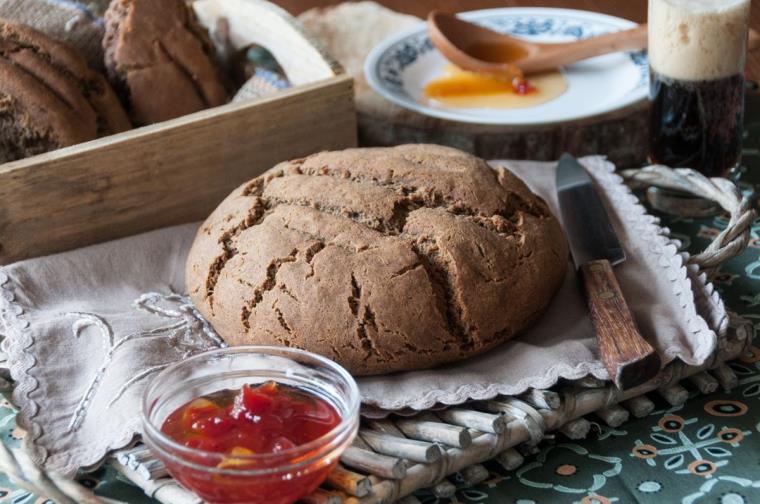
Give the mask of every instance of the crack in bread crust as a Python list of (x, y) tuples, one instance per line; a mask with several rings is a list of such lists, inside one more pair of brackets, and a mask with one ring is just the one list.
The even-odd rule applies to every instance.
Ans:
[[(319, 204), (312, 200), (290, 200), (275, 197), (263, 198), (268, 181), (274, 178), (286, 178), (289, 176), (281, 171), (267, 180), (259, 178), (253, 180), (243, 193), (247, 196), (258, 196), (260, 205), (270, 210), (279, 205), (289, 205), (307, 207), (329, 214), (343, 217), (368, 226), (387, 235), (404, 235), (404, 228), (408, 214), (420, 208), (433, 208), (442, 209), (455, 215), (461, 216), (470, 222), (496, 233), (506, 235), (514, 234), (516, 228), (514, 220), (516, 212), (525, 212), (540, 218), (548, 218), (546, 212), (524, 202), (520, 196), (514, 195), (519, 202), (506, 216), (500, 213), (489, 216), (485, 216), (465, 205), (439, 193), (420, 195), (417, 187), (392, 180), (381, 181), (375, 178), (343, 172), (338, 173), (325, 169), (319, 170), (305, 170), (298, 163), (294, 168), (294, 174), (314, 176), (327, 176), (354, 183), (369, 184), (379, 187), (399, 188), (405, 197), (394, 206), (392, 218), (387, 221), (337, 206)], [(213, 286), (218, 275), (226, 262), (238, 252), (229, 243), (243, 231), (262, 222), (265, 214), (248, 218), (233, 228), (228, 236), (221, 240), (225, 245), (225, 253), (217, 259), (208, 283), (207, 290), (210, 301), (213, 306)]]
[[(548, 208), (529, 203), (515, 191), (509, 192), (509, 201), (504, 203), (508, 207), (503, 214), (485, 215), (463, 204), (463, 202), (439, 191), (427, 193), (409, 180), (394, 178), (394, 172), (390, 170), (388, 176), (385, 180), (346, 170), (331, 170), (329, 166), (308, 169), (303, 167), (301, 162), (297, 169), (298, 174), (313, 176), (327, 176), (352, 182), (390, 188), (409, 198), (407, 202), (418, 207), (424, 206), (428, 208), (446, 208), (453, 213), (464, 215), (487, 217), (493, 217), (497, 215), (510, 219), (519, 211), (529, 214), (535, 217), (544, 218), (549, 216)], [(492, 181), (495, 185), (499, 183), (497, 178), (494, 174)]]
[(474, 341), (467, 331), (462, 321), (461, 308), (454, 297), (449, 268), (446, 261), (440, 259), (435, 240), (422, 238), (413, 244), (413, 250), (419, 257), (421, 263), (434, 287), (444, 313), (449, 330), (460, 342), (460, 351), (466, 351), (472, 348)]
[[(349, 299), (349, 306), (354, 316), (357, 317), (356, 326), (356, 332), (361, 348), (366, 354), (366, 358), (375, 357), (382, 360), (382, 356), (378, 349), (373, 336), (378, 334), (378, 328), (375, 321), (375, 317), (368, 303), (362, 303), (362, 289), (358, 282), (353, 271), (350, 276), (351, 282), (351, 296)], [(361, 306), (361, 316), (359, 312)]]
[[(246, 330), (250, 329), (249, 318), (253, 310), (262, 300), (265, 293), (274, 289), (277, 284), (277, 274), (281, 266), (286, 263), (296, 261), (297, 249), (293, 249), (288, 256), (278, 258), (272, 261), (267, 268), (266, 277), (263, 283), (254, 289), (254, 297), (245, 303), (241, 312), (241, 321)], [(281, 321), (280, 322), (284, 328), (288, 326)], [(288, 327), (288, 333), (292, 335), (292, 330)], [(278, 318), (281, 318), (281, 312)]]
[(293, 333), (292, 329), (291, 328), (288, 324), (282, 312), (279, 308), (275, 306), (274, 308), (273, 308), (277, 316), (278, 322), (283, 329), (285, 330), (288, 335), (292, 335)]
[[(173, 64), (192, 86), (198, 99), (202, 102), (204, 107), (207, 108), (212, 105), (209, 100), (201, 85), (197, 80), (190, 69), (183, 65), (174, 57), (162, 41), (159, 39), (156, 43), (158, 48), (167, 60)], [(134, 67), (128, 69), (127, 72), (145, 68)]]
[[(228, 208), (238, 208), (213, 227), (222, 251), (216, 258), (199, 257), (191, 250), (188, 272), (206, 270), (205, 299), (195, 299), (220, 334), (237, 342), (257, 341), (252, 329), (265, 294), (271, 291), (272, 334), (283, 330), (290, 345), (319, 350), (359, 375), (424, 368), (480, 353), (517, 334), (545, 308), (564, 277), (567, 247), (559, 227), (546, 204), (513, 176), (499, 175), (480, 160), (437, 145), (380, 149), (349, 150), (344, 153), (323, 153), (280, 165), (250, 182), (230, 198), (244, 198)], [(273, 233), (294, 247), (289, 255), (270, 258), (263, 284), (252, 286), (240, 312), (240, 326), (213, 311), (215, 286), (229, 260)], [(432, 161), (416, 163), (413, 170), (399, 148), (433, 152)], [(346, 283), (339, 285), (329, 275), (343, 268)], [(276, 279), (282, 265), (293, 261), (283, 282)], [(327, 307), (332, 313), (311, 313), (310, 305)], [(329, 298), (317, 301), (312, 296), (325, 288)], [(245, 256), (235, 261), (237, 270), (242, 262), (255, 260)], [(325, 255), (315, 272), (316, 259)], [(543, 272), (540, 279), (528, 271)], [(248, 214), (236, 219), (247, 206)], [(283, 336), (269, 338), (281, 343)], [(310, 320), (315, 326), (301, 326)], [(341, 291), (343, 297), (330, 299)]]
[(223, 233), (218, 242), (222, 245), (223, 251), (213, 262), (208, 274), (206, 282), (206, 291), (210, 306), (213, 306), (213, 297), (216, 284), (221, 273), (228, 261), (238, 254), (238, 250), (234, 244), (234, 238), (245, 230), (257, 225), (263, 221), (269, 213), (267, 206), (263, 203), (259, 205), (254, 205), (249, 214), (241, 221), (236, 225), (224, 233)]

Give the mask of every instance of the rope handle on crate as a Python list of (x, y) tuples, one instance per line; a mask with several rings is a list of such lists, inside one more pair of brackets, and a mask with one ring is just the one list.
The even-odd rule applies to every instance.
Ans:
[(752, 223), (757, 217), (756, 212), (750, 208), (750, 199), (742, 194), (736, 184), (724, 178), (709, 178), (693, 169), (683, 168), (670, 168), (660, 165), (652, 165), (644, 168), (624, 170), (620, 172), (629, 185), (638, 188), (652, 186), (685, 192), (695, 196), (713, 201), (730, 214), (729, 222), (725, 229), (718, 234), (713, 241), (704, 251), (689, 258), (689, 263), (698, 265), (702, 270), (711, 270), (743, 252), (749, 243)]

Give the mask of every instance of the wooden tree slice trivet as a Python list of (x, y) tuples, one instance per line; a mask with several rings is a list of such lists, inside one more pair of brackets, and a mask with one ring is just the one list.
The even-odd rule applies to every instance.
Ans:
[(422, 22), (419, 18), (395, 12), (372, 2), (342, 3), (334, 7), (312, 9), (301, 14), (299, 19), (326, 47), (354, 78), (360, 146), (387, 146), (405, 143), (434, 143), (452, 146), (472, 153), (486, 159), (512, 159), (555, 160), (564, 152), (570, 152), (577, 156), (589, 155), (604, 152), (617, 166), (637, 166), (645, 162), (648, 145), (647, 103), (643, 101), (613, 112), (576, 121), (547, 125), (515, 126), (481, 125), (464, 123), (429, 117), (400, 107), (381, 97), (370, 88), (364, 76), (363, 67), (365, 57), (376, 44), (391, 35)]

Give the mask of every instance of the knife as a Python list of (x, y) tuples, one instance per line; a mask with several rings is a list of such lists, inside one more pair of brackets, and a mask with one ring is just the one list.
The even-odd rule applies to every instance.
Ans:
[(596, 332), (601, 358), (616, 386), (622, 390), (634, 387), (651, 379), (659, 372), (661, 362), (658, 354), (639, 332), (614, 274), (613, 267), (625, 261), (626, 257), (604, 207), (589, 175), (582, 165), (572, 155), (565, 153), (559, 160), (556, 175), (556, 182), (561, 218), (570, 246), (572, 257), (579, 274), (588, 305), (590, 317)]

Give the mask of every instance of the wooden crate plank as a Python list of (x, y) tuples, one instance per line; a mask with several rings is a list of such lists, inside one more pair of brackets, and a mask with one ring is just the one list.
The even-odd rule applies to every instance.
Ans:
[(356, 145), (356, 121), (353, 100), (353, 80), (345, 74), (327, 80), (297, 87), (258, 101), (230, 104), (169, 121), (0, 166), (0, 264), (75, 248), (171, 225), (203, 219), (232, 189), (281, 161), (306, 155), (322, 150), (347, 148)]

